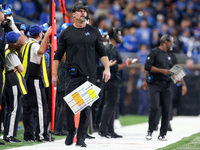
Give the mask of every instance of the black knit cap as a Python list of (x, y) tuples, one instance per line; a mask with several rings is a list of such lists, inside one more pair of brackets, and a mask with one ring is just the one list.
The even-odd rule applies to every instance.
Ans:
[(88, 7), (87, 7), (83, 5), (76, 5), (72, 8), (72, 12), (75, 12), (80, 9), (86, 9), (84, 10), (88, 11)]

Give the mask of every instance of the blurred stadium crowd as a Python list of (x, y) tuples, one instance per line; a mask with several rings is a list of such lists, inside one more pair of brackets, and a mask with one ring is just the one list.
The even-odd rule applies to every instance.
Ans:
[[(194, 63), (198, 63), (200, 60), (199, 56), (200, 52), (200, 1), (196, 0), (82, 0), (83, 4), (88, 6), (90, 13), (90, 24), (105, 31), (112, 27), (119, 27), (123, 29), (123, 44), (118, 47), (122, 52), (130, 52), (141, 53), (141, 49), (149, 49), (158, 45), (161, 36), (167, 33), (172, 35), (175, 39), (176, 47), (174, 52), (179, 53), (183, 53), (187, 55), (187, 57), (193, 57)], [(50, 1), (48, 0), (0, 0), (0, 3), (7, 3), (12, 8), (16, 21), (24, 22), (28, 26), (34, 23), (37, 23), (41, 25), (45, 23), (49, 23)], [(60, 11), (60, 7), (59, 0), (55, 0), (56, 6), (56, 14), (58, 34), (60, 31), (60, 27), (63, 23), (63, 17)], [(66, 0), (65, 2), (67, 11), (67, 15), (70, 19), (70, 22), (73, 22), (71, 15), (72, 6), (79, 2), (76, 0)], [(144, 63), (143, 59), (140, 63)]]

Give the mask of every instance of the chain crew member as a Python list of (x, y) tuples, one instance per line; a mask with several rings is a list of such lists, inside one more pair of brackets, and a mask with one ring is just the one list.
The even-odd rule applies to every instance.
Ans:
[(5, 57), (6, 67), (6, 78), (5, 97), (6, 97), (5, 101), (6, 107), (5, 111), (4, 132), (4, 141), (9, 142), (22, 142), (14, 137), (18, 136), (17, 135), (18, 125), (21, 109), (21, 99), (23, 95), (27, 94), (27, 91), (25, 81), (20, 72), (23, 72), (24, 68), (18, 56), (18, 52), (20, 51), (22, 45), (18, 44), (18, 43), (20, 35), (21, 37), (20, 33), (15, 33), (13, 30), (6, 35), (6, 40), (8, 44), (8, 49), (7, 49), (5, 54), (6, 58)]
[[(48, 76), (47, 75), (46, 64), (44, 54), (47, 48), (49, 36), (51, 35), (52, 29), (50, 26), (49, 29), (48, 29), (40, 45), (39, 42), (42, 38), (42, 30), (40, 26), (38, 25), (32, 25), (29, 29), (30, 34), (30, 38), (28, 42), (23, 46), (21, 51), (22, 59), (22, 63), (24, 67), (24, 71), (22, 73), (26, 81), (28, 92), (28, 94), (24, 96), (23, 101), (23, 112), (24, 134), (24, 140), (26, 141), (30, 141), (35, 140), (39, 142), (44, 141), (42, 140), (48, 141), (47, 130), (47, 112), (48, 106), (45, 91), (45, 87), (49, 86)], [(34, 136), (34, 131), (33, 120), (36, 128), (35, 132)]]

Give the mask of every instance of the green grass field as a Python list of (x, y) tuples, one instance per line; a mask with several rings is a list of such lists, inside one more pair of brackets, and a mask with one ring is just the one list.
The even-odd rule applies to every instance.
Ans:
[(148, 122), (148, 116), (144, 116), (132, 115), (127, 115), (125, 116), (120, 116), (119, 119), (123, 127), (124, 126), (131, 125), (143, 123)]
[[(182, 140), (176, 143), (170, 145), (166, 147), (158, 149), (159, 150), (200, 150), (200, 133), (193, 135), (192, 136), (183, 138)], [(125, 116), (120, 116), (120, 118), (119, 119), (123, 127), (124, 126), (138, 124), (147, 122), (148, 120), (148, 116), (142, 116), (132, 115), (129, 115)], [(6, 145), (2, 146), (0, 146), (0, 150), (4, 150), (6, 149), (18, 147), (32, 145), (38, 144), (38, 142), (25, 142), (23, 141), (23, 130), (20, 130), (18, 130), (17, 140), (18, 139), (24, 142), (21, 142), (23, 143), (6, 143)], [(56, 140), (63, 139), (67, 136), (57, 136), (53, 135), (53, 136), (55, 139)], [(22, 127), (22, 129), (23, 129), (23, 124), (21, 123), (18, 125)]]
[(200, 150), (200, 133), (199, 133), (192, 135), (193, 136), (183, 138), (182, 140), (170, 145), (163, 148), (157, 149), (160, 150)]

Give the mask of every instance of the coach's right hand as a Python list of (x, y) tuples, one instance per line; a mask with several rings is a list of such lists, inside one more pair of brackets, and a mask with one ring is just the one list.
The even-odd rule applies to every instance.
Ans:
[(57, 82), (60, 83), (59, 79), (58, 74), (53, 73), (52, 78), (52, 85), (53, 83), (54, 87), (57, 87)]
[(103, 78), (105, 82), (108, 82), (109, 78), (110, 80), (111, 73), (110, 75), (110, 70), (104, 70), (103, 74)]
[(162, 73), (167, 76), (168, 75), (172, 74), (170, 73), (172, 72), (167, 69), (162, 69)]

